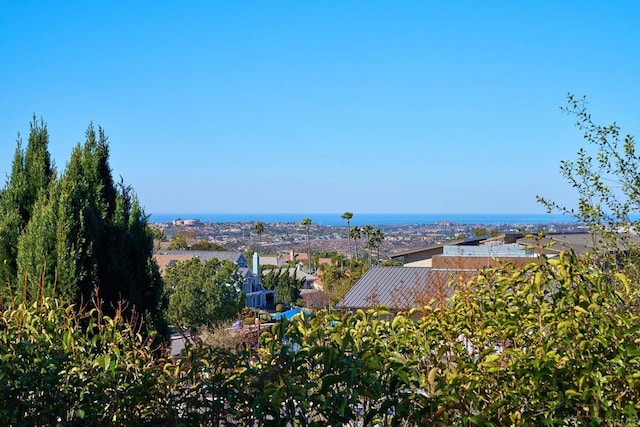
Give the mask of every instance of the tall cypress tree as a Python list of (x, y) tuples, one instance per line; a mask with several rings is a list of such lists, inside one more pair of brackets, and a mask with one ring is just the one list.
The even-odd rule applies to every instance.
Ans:
[(30, 131), (28, 143), (24, 157), (25, 165), (26, 186), (25, 205), (26, 214), (23, 218), (24, 221), (23, 226), (29, 221), (35, 204), (41, 193), (47, 191), (54, 172), (48, 149), (49, 137), (47, 127), (42, 118), (38, 123), (34, 114), (30, 127)]
[[(115, 186), (108, 161), (109, 153), (108, 141), (102, 128), (95, 129), (91, 123), (85, 134), (85, 142), (74, 147), (65, 171), (58, 180), (51, 174), (46, 189), (35, 191), (36, 197), (31, 203), (33, 190), (46, 181), (46, 175), (26, 172), (32, 164), (48, 164), (48, 157), (28, 150), (23, 157), (19, 144), (10, 184), (0, 200), (0, 206), (8, 206), (4, 211), (16, 213), (8, 218), (18, 225), (16, 243), (11, 246), (9, 239), (0, 243), (12, 250), (15, 268), (13, 275), (26, 285), (27, 296), (36, 295), (40, 288), (81, 306), (88, 304), (96, 296), (104, 302), (103, 309), (110, 313), (122, 300), (131, 312), (135, 311), (156, 329), (164, 333), (167, 327), (163, 319), (163, 299), (162, 284), (157, 265), (152, 257), (153, 239), (146, 216), (132, 189), (121, 182)], [(23, 188), (21, 202), (15, 202), (16, 209), (11, 210), (9, 201), (17, 200), (15, 196), (5, 197), (16, 192), (13, 188)], [(32, 180), (41, 184), (18, 187), (18, 183)], [(21, 212), (27, 212), (27, 220), (20, 229)]]
[[(18, 238), (16, 259), (18, 283), (15, 290), (19, 295), (23, 295), (29, 299), (37, 297), (43, 288), (49, 296), (54, 293), (54, 286), (58, 283), (57, 276), (57, 251), (56, 244), (57, 222), (55, 195), (49, 194), (49, 198), (43, 191), (34, 205), (31, 217), (24, 230)], [(74, 291), (62, 288), (62, 294), (69, 295)], [(51, 183), (53, 189), (55, 193), (55, 184)]]
[(55, 172), (48, 149), (49, 137), (46, 125), (42, 119), (38, 121), (34, 115), (30, 125), (28, 143), (25, 151), (22, 150), (22, 142), (19, 136), (12, 166), (12, 170), (0, 199), (0, 280), (2, 284), (2, 294), (13, 293), (21, 280), (17, 275), (18, 240), (30, 220), (37, 200), (41, 197), (46, 197), (51, 182), (55, 177)]
[(20, 196), (24, 193), (24, 189), (26, 178), (24, 172), (24, 157), (22, 149), (22, 141), (18, 139), (13, 161), (11, 174), (0, 199), (0, 275), (2, 294), (11, 294), (11, 290), (16, 281), (16, 270), (17, 242), (22, 230), (22, 213), (20, 208), (22, 201)]
[(78, 144), (73, 150), (67, 167), (59, 182), (59, 196), (57, 202), (57, 233), (56, 237), (57, 259), (57, 271), (59, 284), (65, 290), (64, 295), (71, 298), (70, 302), (86, 304), (92, 299), (92, 292), (95, 281), (95, 271), (97, 263), (94, 251), (95, 232), (92, 232), (98, 222), (93, 205), (95, 201), (91, 190), (90, 173), (86, 167), (84, 148)]

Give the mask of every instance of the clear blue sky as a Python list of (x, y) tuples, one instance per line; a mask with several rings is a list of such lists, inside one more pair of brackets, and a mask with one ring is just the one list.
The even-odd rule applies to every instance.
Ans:
[(0, 0), (0, 173), (3, 179), (9, 171), (18, 131), (26, 137), (32, 113), (44, 118), (50, 131), (50, 150), (59, 170), (64, 168), (74, 145), (82, 140), (89, 121), (104, 127), (110, 138), (112, 173), (134, 187), (147, 213), (196, 212), (240, 212), (469, 213), (533, 213), (545, 211), (534, 199), (539, 194), (570, 205), (576, 195), (559, 174), (559, 161), (573, 158), (583, 142), (570, 117), (559, 112), (568, 92), (587, 96), (593, 117), (599, 122), (617, 121), (625, 132), (640, 136), (640, 2), (634, 1), (300, 1), (114, 1), (66, 2)]

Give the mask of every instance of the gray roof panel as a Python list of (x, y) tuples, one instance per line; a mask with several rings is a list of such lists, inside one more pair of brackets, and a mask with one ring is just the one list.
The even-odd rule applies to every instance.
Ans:
[(187, 254), (193, 257), (198, 257), (202, 261), (206, 261), (215, 258), (219, 260), (225, 260), (233, 262), (242, 267), (248, 267), (243, 253), (239, 251), (204, 251), (170, 250), (162, 250), (157, 252), (160, 255), (183, 255)]
[(338, 308), (352, 309), (384, 306), (394, 309), (407, 309), (420, 307), (425, 305), (433, 299), (444, 300), (452, 296), (456, 280), (460, 278), (468, 279), (475, 271), (444, 269), (436, 269), (428, 267), (417, 267), (373, 266), (363, 276), (347, 293), (337, 305)]

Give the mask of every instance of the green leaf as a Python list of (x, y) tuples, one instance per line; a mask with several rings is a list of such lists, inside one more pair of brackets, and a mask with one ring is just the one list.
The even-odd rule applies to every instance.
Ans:
[(63, 337), (63, 348), (67, 351), (71, 349), (73, 337), (72, 331), (68, 330), (64, 332)]
[(622, 273), (618, 272), (614, 273), (614, 277), (621, 281), (624, 285), (626, 294), (628, 295), (631, 294), (632, 290), (631, 289), (631, 285), (626, 275)]
[(491, 354), (487, 356), (486, 356), (484, 360), (484, 363), (487, 364), (492, 364), (496, 362), (500, 357), (500, 355), (496, 354)]

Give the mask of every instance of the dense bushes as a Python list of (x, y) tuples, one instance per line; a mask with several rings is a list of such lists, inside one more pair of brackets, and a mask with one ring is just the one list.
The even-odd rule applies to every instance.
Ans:
[(543, 266), (530, 265), (522, 270), (494, 270), (478, 276), (465, 291), (456, 296), (453, 307), (441, 316), (422, 321), (428, 324), (433, 321), (438, 352), (445, 350), (447, 363), (438, 368), (438, 387), (447, 401), (443, 402), (449, 416), (471, 417), (499, 425), (513, 424), (522, 421), (528, 424), (555, 424), (578, 421), (599, 423), (605, 420), (637, 420), (640, 398), (640, 352), (638, 344), (640, 323), (637, 313), (628, 310), (629, 302), (638, 298), (637, 289), (632, 289), (621, 274), (614, 280), (585, 261), (563, 255)]
[(199, 258), (195, 257), (188, 260), (176, 262), (167, 267), (164, 277), (164, 286), (168, 301), (168, 306), (166, 312), (166, 318), (176, 328), (184, 330), (194, 330), (202, 326), (208, 326), (235, 317), (245, 304), (245, 298), (242, 288), (243, 284), (236, 265), (232, 262), (215, 258), (202, 262)]
[(5, 310), (0, 319), (0, 399), (3, 403), (0, 412), (0, 425), (63, 425), (78, 424), (101, 425), (129, 425), (165, 419), (166, 409), (162, 403), (166, 396), (168, 376), (162, 375), (160, 360), (154, 360), (150, 341), (143, 339), (140, 333), (122, 318), (120, 309), (114, 317), (105, 317), (98, 308), (78, 316), (74, 307), (65, 305), (58, 300), (48, 298), (29, 306), (22, 304)]
[(606, 420), (637, 421), (640, 403), (640, 318), (628, 309), (628, 301), (637, 299), (637, 294), (621, 275), (614, 281), (577, 258), (561, 256), (542, 266), (532, 264), (521, 270), (507, 268), (488, 271), (474, 279), (454, 297), (449, 307), (422, 310), (390, 318), (387, 312), (358, 312), (353, 315), (340, 316), (329, 314), (314, 317), (309, 322), (295, 321), (288, 329), (277, 331), (274, 339), (265, 340), (260, 359), (261, 369), (265, 371), (262, 387), (269, 390), (269, 408), (279, 407), (270, 416), (286, 413), (285, 418), (296, 419), (303, 425), (315, 420), (324, 420), (336, 425), (360, 419), (367, 425), (379, 422), (386, 426), (401, 422), (413, 425), (431, 425), (436, 421), (449, 425), (532, 425), (586, 423), (601, 423)]
[(103, 318), (97, 309), (82, 317), (52, 300), (7, 310), (2, 317), (0, 355), (0, 423), (22, 425), (42, 424), (193, 425), (438, 425), (547, 425), (600, 424), (606, 421), (637, 422), (640, 408), (640, 318), (631, 308), (638, 295), (621, 274), (612, 279), (577, 258), (561, 256), (542, 266), (532, 264), (522, 269), (495, 269), (483, 273), (458, 292), (449, 306), (393, 315), (383, 309), (344, 315), (326, 312), (277, 324), (271, 332), (262, 334), (259, 348), (241, 347), (234, 350), (202, 346), (188, 347), (184, 358), (174, 362), (153, 355), (152, 349), (121, 316)]

